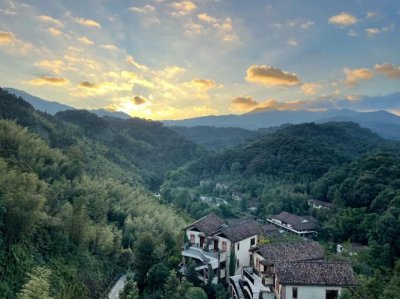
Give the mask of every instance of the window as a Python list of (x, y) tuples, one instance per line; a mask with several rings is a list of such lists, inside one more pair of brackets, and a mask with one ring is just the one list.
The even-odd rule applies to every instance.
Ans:
[(239, 259), (237, 259), (237, 263), (235, 264), (237, 264), (236, 268), (239, 268)]
[(241, 249), (240, 248), (240, 243), (237, 243), (237, 250)]
[(259, 270), (260, 266), (260, 259), (258, 258), (256, 258), (256, 269)]
[(227, 242), (226, 241), (222, 241), (222, 250), (224, 253), (227, 249)]
[(190, 234), (190, 243), (194, 244), (195, 242), (195, 235), (194, 234)]
[(293, 287), (292, 290), (292, 297), (293, 299), (297, 299), (298, 297), (298, 288), (297, 287)]
[(326, 290), (326, 299), (335, 299), (339, 298), (338, 293), (338, 291), (336, 290)]

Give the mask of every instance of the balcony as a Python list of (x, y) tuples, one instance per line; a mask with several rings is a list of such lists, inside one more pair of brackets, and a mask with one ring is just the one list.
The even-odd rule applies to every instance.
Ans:
[(202, 266), (196, 267), (196, 270), (200, 270), (202, 268), (207, 268), (209, 263), (211, 265), (212, 269), (214, 269), (218, 268), (219, 264), (219, 260), (221, 257), (218, 252), (212, 252), (206, 251), (200, 248), (192, 246), (185, 246), (183, 251), (182, 252), (182, 256), (199, 260), (203, 263), (204, 263), (204, 266)]
[(242, 282), (243, 287), (248, 289), (248, 291), (252, 296), (254, 298), (274, 298), (274, 293), (272, 289), (269, 284), (267, 285), (264, 283), (266, 278), (261, 277), (255, 273), (252, 267), (244, 267), (242, 271)]

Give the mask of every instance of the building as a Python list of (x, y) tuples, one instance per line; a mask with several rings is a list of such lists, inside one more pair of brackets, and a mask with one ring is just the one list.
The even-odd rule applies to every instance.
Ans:
[(318, 242), (309, 241), (296, 243), (284, 243), (268, 244), (257, 248), (253, 248), (250, 252), (251, 265), (248, 267), (243, 267), (241, 275), (230, 277), (229, 289), (231, 298), (236, 299), (248, 298), (307, 299), (311, 298), (320, 299), (331, 299), (338, 298), (343, 287), (349, 287), (358, 285), (349, 263), (340, 263), (328, 262), (324, 260), (324, 253), (322, 248)]
[(283, 211), (277, 215), (273, 215), (268, 218), (267, 217), (267, 221), (283, 229), (296, 234), (300, 236), (311, 236), (317, 234), (318, 225), (317, 221), (314, 217), (310, 216), (299, 216)]
[(275, 272), (274, 285), (276, 299), (308, 299), (312, 298), (331, 299), (339, 299), (343, 288), (357, 286), (358, 283), (353, 273), (353, 271), (349, 263), (343, 262), (314, 261), (312, 262), (276, 262), (274, 272)]
[(308, 205), (315, 209), (330, 209), (334, 206), (330, 203), (314, 199), (309, 199), (308, 201)]
[[(182, 253), (183, 260), (180, 268), (180, 272), (185, 275), (187, 272), (189, 263), (195, 263), (195, 270), (199, 279), (206, 283), (211, 275), (213, 284), (223, 279), (228, 281), (229, 273), (229, 264), (231, 260), (231, 254), (233, 254), (235, 265), (236, 273), (241, 273), (242, 268), (249, 265), (250, 261), (249, 250), (257, 245), (259, 236), (262, 234), (262, 227), (254, 220), (247, 220), (227, 221), (219, 217), (212, 213), (193, 223), (184, 229), (187, 240), (184, 246)], [(212, 273), (208, 273), (211, 269)]]

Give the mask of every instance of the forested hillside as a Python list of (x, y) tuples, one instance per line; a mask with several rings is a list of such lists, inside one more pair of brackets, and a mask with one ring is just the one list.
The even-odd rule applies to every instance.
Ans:
[[(165, 198), (197, 217), (211, 211), (226, 217), (255, 217), (264, 221), (268, 215), (286, 211), (301, 215), (310, 214), (316, 216), (320, 221), (321, 229), (318, 239), (334, 252), (337, 243), (358, 243), (365, 249), (356, 256), (349, 256), (359, 276), (360, 286), (358, 292), (362, 298), (389, 298), (398, 292), (396, 284), (400, 276), (398, 260), (400, 256), (400, 241), (398, 233), (400, 229), (400, 146), (398, 142), (386, 140), (354, 123), (332, 123), (321, 124), (305, 124), (289, 126), (259, 139), (220, 153), (201, 158), (178, 170), (171, 172), (162, 188)], [(334, 209), (317, 211), (311, 209), (307, 202), (310, 197), (332, 203)], [(201, 200), (205, 198), (218, 198), (223, 204), (215, 204)]]
[[(162, 204), (146, 190), (145, 185), (152, 170), (142, 176), (142, 170), (147, 166), (143, 163), (159, 163), (161, 157), (144, 157), (136, 164), (134, 159), (140, 159), (140, 153), (124, 152), (118, 148), (121, 144), (112, 147), (115, 140), (107, 140), (106, 133), (112, 134), (117, 125), (121, 135), (117, 138), (122, 142), (134, 142), (134, 137), (146, 148), (157, 145), (155, 135), (164, 134), (158, 138), (159, 149), (170, 143), (171, 153), (175, 148), (180, 157), (172, 161), (167, 161), (164, 170), (181, 163), (195, 151), (196, 147), (187, 141), (180, 149), (181, 137), (162, 128), (160, 124), (134, 120), (127, 124), (116, 122), (112, 119), (103, 119), (78, 111), (76, 116), (88, 116), (88, 122), (73, 125), (66, 122), (67, 116), (74, 120), (74, 114), (63, 115), (56, 118), (36, 111), (26, 102), (0, 90), (0, 290), (1, 298), (79, 298), (103, 298), (107, 289), (117, 276), (131, 269), (136, 272), (139, 287), (146, 292), (155, 293), (155, 289), (145, 276), (155, 264), (165, 272), (155, 274), (152, 279), (162, 279), (158, 285), (161, 289), (171, 269), (179, 263), (180, 230), (185, 224), (185, 218), (175, 210)], [(130, 128), (135, 125), (149, 128), (145, 130)]]

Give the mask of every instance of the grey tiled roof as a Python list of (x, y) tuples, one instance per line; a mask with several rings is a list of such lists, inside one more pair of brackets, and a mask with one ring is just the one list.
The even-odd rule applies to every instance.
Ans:
[(279, 220), (287, 224), (291, 225), (293, 229), (295, 229), (299, 231), (306, 230), (313, 230), (317, 228), (318, 227), (317, 222), (317, 221), (314, 217), (310, 216), (300, 216), (296, 215), (283, 211), (280, 214), (276, 215), (272, 215), (270, 218)]
[(187, 227), (186, 229), (196, 227), (199, 231), (203, 232), (208, 235), (218, 230), (225, 224), (224, 220), (213, 213), (211, 213), (201, 218)]
[(331, 262), (324, 261), (320, 262), (277, 262), (275, 265), (275, 273), (280, 284), (287, 285), (303, 285), (338, 286), (354, 286), (358, 284), (351, 267), (349, 263), (337, 262)]
[(324, 260), (324, 253), (322, 248), (318, 242), (310, 241), (304, 241), (306, 242), (288, 243), (277, 243), (267, 244), (260, 247), (258, 251), (261, 255), (265, 259), (267, 263), (271, 263), (273, 264), (278, 261), (301, 261), (320, 260)]
[(255, 235), (258, 235), (262, 234), (262, 227), (254, 220), (247, 220), (247, 221), (233, 225), (227, 227), (221, 228), (220, 233), (224, 235), (228, 239), (232, 242), (237, 242), (245, 239)]

